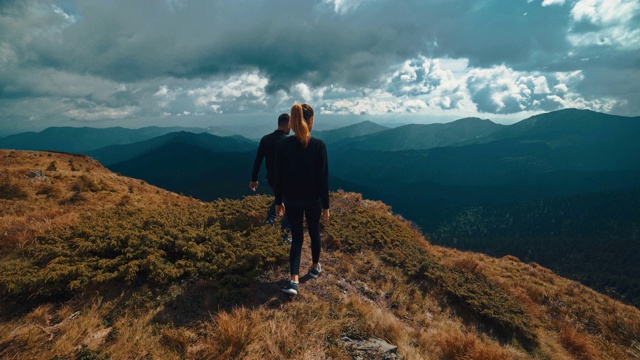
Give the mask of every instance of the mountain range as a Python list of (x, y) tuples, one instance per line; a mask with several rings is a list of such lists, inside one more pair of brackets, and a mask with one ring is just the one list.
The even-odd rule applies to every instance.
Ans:
[(106, 146), (128, 144), (146, 140), (173, 132), (184, 131), (198, 133), (207, 132), (208, 129), (176, 127), (159, 127), (154, 126), (135, 129), (130, 129), (121, 127), (103, 128), (77, 127), (51, 127), (39, 132), (27, 132), (15, 134), (0, 138), (0, 148), (20, 150), (51, 150), (76, 153), (82, 153), (101, 148)]
[(352, 139), (356, 137), (363, 136), (389, 130), (389, 128), (369, 121), (365, 121), (336, 129), (321, 131), (314, 131), (313, 136), (318, 138), (329, 144), (333, 144), (342, 140), (348, 139)]
[[(534, 116), (511, 125), (502, 125), (477, 118), (465, 118), (447, 124), (409, 125), (389, 129), (368, 121), (335, 130), (313, 132), (313, 136), (325, 140), (328, 148), (332, 188), (358, 192), (369, 198), (380, 199), (421, 228), (435, 243), (483, 252), (498, 256), (513, 254), (549, 267), (565, 276), (576, 279), (634, 304), (640, 304), (640, 284), (636, 284), (635, 268), (631, 259), (640, 255), (636, 246), (640, 240), (634, 228), (640, 227), (639, 206), (634, 200), (640, 191), (640, 118), (614, 116), (585, 110), (568, 109)], [(240, 137), (223, 137), (185, 132), (173, 132), (127, 145), (112, 145), (85, 152), (120, 174), (137, 178), (175, 192), (209, 201), (221, 198), (239, 198), (252, 194), (247, 186), (257, 143)], [(615, 252), (620, 260), (611, 264), (611, 254), (600, 250), (599, 242), (621, 245)], [(259, 193), (270, 194), (262, 168)], [(562, 250), (552, 254), (544, 249), (555, 248), (559, 241), (563, 243)], [(602, 207), (617, 208), (617, 212), (603, 211)], [(580, 229), (601, 229), (589, 233)], [(59, 129), (57, 139), (65, 139)], [(66, 142), (72, 142), (73, 137), (66, 136)]]
[(255, 150), (255, 142), (239, 136), (232, 136), (222, 137), (206, 133), (194, 133), (186, 131), (172, 132), (146, 140), (125, 145), (112, 145), (85, 152), (88, 155), (94, 158), (105, 165), (109, 165), (129, 160), (161, 148), (166, 145), (171, 144), (184, 144), (216, 153), (221, 152), (227, 153), (244, 152), (251, 150)]
[[(455, 146), (466, 143), (471, 143), (495, 133), (502, 129), (505, 125), (500, 125), (487, 120), (482, 120), (478, 118), (465, 118), (448, 123), (440, 124), (410, 124), (390, 129), (383, 129), (358, 136), (351, 136), (347, 138), (334, 137), (343, 141), (335, 141), (337, 147), (343, 146), (350, 149), (381, 151), (424, 150), (439, 147)], [(339, 129), (334, 131), (338, 133)]]

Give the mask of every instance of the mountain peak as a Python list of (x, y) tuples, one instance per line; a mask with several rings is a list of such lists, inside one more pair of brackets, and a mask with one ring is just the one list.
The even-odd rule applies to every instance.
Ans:
[(222, 152), (241, 152), (254, 150), (256, 146), (255, 142), (238, 135), (225, 137), (211, 134), (207, 132), (197, 133), (186, 131), (178, 131), (169, 133), (143, 141), (127, 144), (106, 146), (86, 153), (98, 160), (103, 164), (109, 166), (121, 162), (133, 159), (155, 150), (169, 143), (179, 142), (196, 146), (208, 151), (217, 153)]
[(353, 138), (353, 147), (363, 150), (395, 151), (404, 150), (425, 150), (438, 147), (456, 146), (491, 135), (504, 127), (490, 121), (477, 118), (464, 118), (448, 123), (420, 124), (409, 124)]
[(491, 120), (487, 119), (483, 119), (476, 117), (464, 117), (466, 118), (461, 118), (453, 121), (452, 123), (459, 122), (492, 122)]
[(336, 129), (321, 131), (317, 131), (313, 133), (313, 136), (318, 138), (328, 143), (334, 143), (342, 140), (379, 132), (388, 129), (387, 127), (380, 125), (368, 120)]
[(600, 113), (589, 110), (570, 108), (537, 115), (531, 117), (509, 126), (501, 134), (509, 137), (518, 138), (545, 139), (550, 140), (550, 137), (554, 137), (556, 141), (560, 141), (560, 138), (591, 137), (597, 137), (622, 131), (624, 134), (637, 133), (640, 123), (633, 118)]

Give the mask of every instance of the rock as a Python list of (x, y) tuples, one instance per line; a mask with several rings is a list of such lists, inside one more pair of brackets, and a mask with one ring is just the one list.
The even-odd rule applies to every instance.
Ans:
[(375, 338), (372, 338), (364, 340), (354, 340), (345, 336), (341, 338), (345, 342), (345, 346), (354, 360), (367, 360), (371, 359), (392, 360), (400, 360), (401, 358), (397, 353), (397, 347), (383, 340)]

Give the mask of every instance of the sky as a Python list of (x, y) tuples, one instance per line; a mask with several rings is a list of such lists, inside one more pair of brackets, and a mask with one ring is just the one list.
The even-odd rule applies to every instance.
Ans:
[(52, 126), (135, 127), (154, 125), (216, 126), (231, 123), (271, 122), (297, 102), (307, 102), (316, 109), (316, 125), (322, 117), (337, 124), (379, 119), (396, 123), (445, 121), (472, 115), (507, 124), (539, 113), (568, 108), (578, 108), (625, 116), (640, 116), (640, 0), (139, 0), (69, 0), (51, 1), (29, 0), (0, 0), (0, 134)]

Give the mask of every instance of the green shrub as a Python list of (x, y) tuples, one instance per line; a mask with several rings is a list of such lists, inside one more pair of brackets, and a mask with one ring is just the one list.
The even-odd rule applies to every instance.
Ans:
[(531, 320), (525, 312), (520, 303), (516, 298), (501, 289), (484, 275), (453, 267), (449, 267), (438, 263), (426, 262), (422, 266), (420, 274), (423, 278), (436, 283), (441, 286), (449, 298), (455, 303), (487, 325), (495, 330), (500, 337), (508, 339), (514, 337), (528, 345), (535, 340), (536, 336), (532, 326)]
[[(145, 284), (163, 286), (182, 279), (193, 278), (212, 280), (229, 287), (250, 285), (261, 269), (286, 262), (288, 252), (281, 243), (277, 229), (269, 226), (249, 226), (255, 223), (259, 207), (263, 217), (268, 205), (264, 197), (254, 197), (239, 201), (225, 201), (186, 208), (176, 207), (163, 209), (118, 207), (88, 215), (81, 219), (77, 225), (67, 227), (38, 238), (37, 244), (26, 250), (22, 259), (7, 267), (0, 265), (0, 289), (2, 293), (12, 295), (24, 294), (52, 296), (63, 294), (71, 290), (81, 290), (92, 285), (99, 285), (116, 281), (130, 287)], [(240, 220), (233, 220), (237, 216), (245, 220), (244, 226), (239, 226)], [(234, 224), (233, 229), (222, 228), (230, 223)]]

